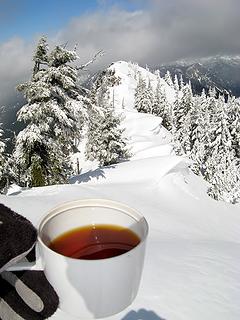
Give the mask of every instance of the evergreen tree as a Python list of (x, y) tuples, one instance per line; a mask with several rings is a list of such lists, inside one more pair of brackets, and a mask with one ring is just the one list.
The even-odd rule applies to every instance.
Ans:
[(152, 110), (155, 96), (155, 92), (153, 90), (150, 79), (148, 79), (148, 83), (145, 93), (145, 107), (146, 113), (152, 113)]
[(147, 86), (145, 81), (139, 73), (139, 76), (138, 81), (135, 93), (135, 108), (136, 108), (138, 112), (149, 113), (151, 113), (152, 109), (153, 101), (153, 95), (151, 86), (149, 81), (148, 86)]
[(74, 147), (74, 138), (80, 134), (81, 122), (83, 115), (83, 99), (79, 92), (77, 85), (77, 69), (69, 64), (78, 58), (75, 51), (70, 51), (57, 45), (49, 54), (47, 44), (45, 38), (41, 38), (36, 49), (33, 59), (35, 63), (32, 78), (27, 82), (18, 86), (17, 89), (24, 95), (27, 100), (27, 104), (21, 108), (18, 114), (18, 121), (23, 121), (26, 125), (25, 129), (20, 132), (17, 137), (14, 155), (17, 165), (20, 169), (20, 183), (32, 186), (37, 186), (55, 183), (61, 183), (66, 182), (67, 176), (71, 172), (68, 163), (68, 158)]
[(217, 98), (217, 92), (215, 87), (211, 87), (209, 90), (208, 94), (210, 98), (218, 99)]
[(3, 131), (4, 130), (0, 129), (0, 192), (2, 193), (6, 193), (11, 182), (15, 181), (16, 175), (15, 177), (14, 166), (14, 162), (11, 155), (9, 155), (6, 151), (6, 143), (4, 138), (3, 137)]
[(154, 71), (154, 75), (158, 77), (156, 78), (159, 79), (161, 78), (160, 71), (161, 70), (157, 69)]
[(182, 94), (180, 85), (177, 77), (175, 74), (174, 83), (174, 101), (171, 105), (170, 110), (170, 126), (169, 128), (174, 138), (175, 143), (174, 144), (174, 149), (176, 153), (180, 155), (183, 151), (181, 147), (180, 148), (179, 134), (178, 129), (179, 131), (178, 122), (178, 115), (180, 110)]
[(218, 102), (216, 94), (216, 89), (214, 88), (210, 88), (209, 91), (208, 98), (207, 96), (208, 104), (208, 108), (210, 116), (210, 121), (212, 124), (215, 123), (215, 116), (218, 111)]
[(167, 69), (167, 71), (164, 77), (165, 82), (172, 88), (175, 87), (173, 85), (173, 81), (170, 73)]
[(216, 153), (221, 154), (227, 154), (231, 152), (232, 150), (232, 139), (231, 134), (229, 128), (228, 107), (228, 106), (225, 102), (223, 96), (219, 96), (217, 100), (217, 104), (216, 105), (217, 107), (212, 118), (212, 141), (211, 148), (217, 151), (216, 152)]
[(179, 88), (181, 91), (184, 86), (184, 83), (182, 73), (179, 78)]
[(48, 47), (47, 40), (45, 36), (41, 37), (36, 48), (33, 58), (34, 63), (33, 74), (35, 74), (40, 70), (40, 66), (43, 64), (46, 64), (47, 66), (48, 60)]
[(206, 163), (208, 158), (211, 157), (211, 127), (210, 120), (207, 102), (208, 102), (204, 89), (200, 97), (195, 97), (194, 104), (194, 116), (193, 120), (194, 122), (191, 140), (192, 142), (192, 147), (190, 156), (194, 163), (192, 167), (193, 171), (198, 174), (205, 176), (206, 168)]
[(189, 83), (184, 86), (182, 90), (182, 96), (178, 95), (177, 99), (175, 100), (174, 109), (174, 113), (176, 124), (176, 128), (178, 139), (181, 144), (183, 150), (185, 154), (189, 154), (192, 148), (192, 142), (191, 140), (193, 128), (192, 128), (193, 106), (194, 102), (193, 101), (193, 97), (191, 88), (191, 84)]
[(228, 100), (228, 112), (229, 128), (231, 136), (232, 142), (232, 147), (235, 153), (236, 157), (240, 159), (240, 103), (239, 99), (235, 99), (234, 97), (229, 97)]
[(173, 86), (175, 91), (175, 92), (179, 92), (180, 88), (178, 78), (176, 74), (175, 73)]
[(112, 103), (110, 102), (109, 91), (109, 86), (113, 86), (116, 82), (109, 78), (109, 70), (100, 75), (91, 94), (91, 99), (95, 104), (95, 108), (93, 108), (89, 117), (89, 123), (85, 153), (87, 159), (91, 160), (97, 160), (101, 166), (111, 165), (129, 157), (129, 154), (126, 148), (126, 142), (123, 136), (123, 129), (120, 128), (121, 120), (119, 116), (115, 114)]
[(181, 125), (181, 130), (177, 132), (177, 136), (183, 150), (184, 154), (190, 156), (191, 148), (191, 133), (192, 135), (191, 128), (192, 123), (191, 120), (191, 114), (189, 111), (184, 118), (184, 120)]
[(214, 154), (212, 161), (212, 174), (210, 182), (211, 186), (208, 191), (208, 194), (215, 199), (224, 201), (232, 203), (240, 202), (240, 165), (238, 159), (233, 157), (232, 152), (226, 154)]
[(6, 183), (6, 181), (4, 181), (6, 178), (6, 162), (5, 147), (5, 143), (3, 139), (2, 140), (3, 131), (4, 130), (0, 129), (0, 180), (1, 184), (0, 188), (2, 189)]
[(154, 96), (152, 107), (152, 114), (156, 115), (157, 116), (162, 116), (163, 112), (162, 108), (161, 110), (162, 102), (161, 104), (162, 92), (162, 85), (160, 75), (160, 73), (158, 69), (156, 72), (155, 70), (155, 74), (157, 77), (157, 84)]
[(142, 77), (139, 71), (138, 73), (137, 84), (136, 88), (135, 93), (134, 107), (139, 111), (140, 109), (142, 97), (143, 97), (146, 86), (146, 82), (145, 81)]
[(159, 116), (162, 118), (162, 124), (166, 129), (171, 130), (171, 112), (172, 108), (167, 99), (165, 87), (165, 85), (161, 78), (159, 73), (157, 76), (157, 84), (155, 92), (155, 94), (152, 107), (152, 114)]

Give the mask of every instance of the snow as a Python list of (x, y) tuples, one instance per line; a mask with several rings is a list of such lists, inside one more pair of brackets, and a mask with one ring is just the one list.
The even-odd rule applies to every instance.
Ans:
[(129, 111), (124, 112), (125, 117), (123, 121), (123, 125), (125, 129), (125, 134), (129, 139), (129, 147), (133, 155), (132, 159), (144, 158), (156, 156), (160, 156), (169, 155), (173, 153), (173, 149), (171, 145), (172, 137), (170, 133), (163, 127), (161, 125), (161, 118), (155, 116), (150, 114), (137, 113)]
[[(15, 187), (9, 196), (0, 195), (1, 202), (28, 218), (36, 225), (49, 209), (57, 205), (70, 200), (92, 198), (104, 198), (122, 202), (140, 211), (146, 218), (150, 227), (146, 256), (140, 290), (133, 304), (119, 314), (106, 318), (111, 320), (240, 320), (240, 267), (240, 206), (213, 200), (206, 193), (207, 185), (201, 178), (194, 175), (188, 168), (188, 161), (173, 154), (170, 135), (161, 125), (161, 119), (152, 115), (139, 114), (132, 109), (131, 100), (131, 81), (129, 81), (129, 94), (125, 100), (130, 106), (122, 111), (125, 117), (123, 124), (126, 128), (126, 133), (130, 138), (129, 145), (132, 149), (133, 156), (130, 160), (112, 166), (100, 168), (92, 167), (87, 163), (82, 174), (71, 178), (69, 185), (59, 185), (22, 190)], [(59, 310), (51, 318), (51, 320), (77, 320)], [(129, 70), (126, 63), (118, 62), (117, 66), (124, 77), (128, 78)], [(120, 92), (126, 90), (122, 85), (118, 96), (121, 101)]]
[(21, 192), (22, 189), (23, 188), (15, 184), (13, 184), (8, 188), (7, 193), (8, 196), (11, 195)]
[[(109, 69), (115, 70), (115, 75), (120, 77), (121, 81), (120, 85), (117, 85), (110, 89), (110, 95), (114, 101), (114, 105), (116, 109), (122, 109), (123, 105), (126, 110), (138, 112), (134, 108), (134, 96), (135, 90), (137, 86), (137, 76), (139, 72), (142, 77), (146, 82), (150, 81), (152, 88), (155, 89), (157, 85), (157, 76), (149, 71), (139, 66), (132, 63), (128, 63), (124, 61), (118, 61), (111, 65)], [(173, 102), (175, 98), (174, 97), (174, 90), (167, 85), (165, 81), (161, 79), (166, 91), (167, 98), (169, 102)]]

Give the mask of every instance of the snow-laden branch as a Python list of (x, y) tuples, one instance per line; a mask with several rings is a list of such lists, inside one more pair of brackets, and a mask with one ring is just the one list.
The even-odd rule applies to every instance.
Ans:
[(86, 63), (81, 65), (75, 68), (78, 70), (81, 70), (85, 68), (94, 62), (97, 58), (102, 56), (104, 55), (104, 51), (103, 50), (99, 50), (93, 57), (93, 58)]

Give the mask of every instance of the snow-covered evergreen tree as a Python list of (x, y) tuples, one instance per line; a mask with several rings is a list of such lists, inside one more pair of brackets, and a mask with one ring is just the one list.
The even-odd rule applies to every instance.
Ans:
[[(11, 182), (15, 181), (16, 176), (14, 170), (14, 162), (11, 155), (7, 153), (6, 149), (7, 149), (6, 143), (7, 139), (3, 138), (3, 130), (0, 128), (0, 192), (2, 193), (6, 193)], [(3, 125), (1, 123), (0, 127)]]
[(176, 131), (180, 131), (181, 129), (182, 122), (184, 121), (185, 111), (184, 105), (182, 102), (182, 92), (175, 92), (175, 99), (172, 107), (173, 109), (174, 119), (176, 130)]
[(92, 161), (97, 160), (100, 166), (111, 165), (129, 157), (129, 153), (126, 147), (126, 140), (123, 136), (124, 131), (121, 127), (121, 118), (116, 114), (109, 96), (109, 87), (113, 86), (116, 83), (110, 69), (101, 74), (98, 78), (91, 94), (92, 101), (95, 105), (89, 116), (89, 124), (87, 138), (87, 142), (85, 152), (86, 158)]
[(240, 201), (240, 165), (239, 160), (232, 155), (232, 152), (228, 153), (222, 154), (214, 154), (211, 165), (212, 167), (212, 175), (210, 180), (211, 186), (208, 191), (208, 194), (212, 197), (217, 200), (221, 200), (226, 202), (235, 203)]
[(149, 78), (148, 81), (147, 87), (145, 93), (145, 107), (146, 113), (152, 113), (152, 109), (155, 97), (155, 93), (151, 84), (151, 80)]
[(155, 92), (155, 94), (152, 107), (152, 114), (159, 116), (162, 118), (162, 124), (166, 129), (171, 130), (171, 114), (172, 108), (169, 102), (168, 103), (165, 87), (165, 85), (161, 78), (159, 73), (157, 73), (157, 84)]
[(240, 100), (233, 97), (229, 97), (228, 100), (228, 114), (229, 128), (231, 136), (232, 143), (232, 147), (235, 153), (236, 157), (240, 159)]
[(211, 129), (210, 118), (208, 110), (207, 98), (204, 89), (200, 97), (195, 97), (194, 102), (194, 115), (193, 119), (194, 123), (193, 128), (191, 140), (192, 145), (190, 157), (194, 161), (193, 170), (196, 173), (205, 176), (206, 168), (206, 162), (209, 157), (211, 157)]
[(170, 73), (168, 69), (164, 77), (165, 82), (172, 88), (175, 87), (173, 85), (173, 81)]
[(184, 83), (182, 73), (179, 78), (179, 82), (178, 80), (179, 86), (179, 88), (181, 91), (184, 86)]
[(221, 154), (227, 154), (231, 152), (232, 150), (232, 137), (230, 132), (229, 123), (228, 112), (229, 114), (228, 106), (225, 102), (223, 96), (219, 96), (217, 100), (216, 108), (214, 112), (214, 115), (212, 115), (212, 141), (211, 148), (217, 151), (216, 152), (216, 153)]
[[(0, 182), (3, 179), (6, 172), (6, 162), (5, 147), (5, 143), (2, 137), (3, 133), (3, 131), (4, 130), (0, 129)], [(3, 185), (2, 186), (3, 188)]]
[(189, 111), (184, 118), (184, 120), (181, 125), (181, 130), (177, 132), (177, 137), (181, 145), (184, 154), (189, 156), (191, 151), (191, 133), (192, 135), (191, 126), (192, 125), (191, 118), (192, 120), (191, 114)]
[(153, 93), (150, 81), (149, 81), (147, 85), (146, 82), (142, 77), (140, 73), (139, 75), (137, 85), (135, 93), (135, 108), (136, 108), (138, 112), (149, 113), (151, 113), (152, 109), (153, 101)]
[(161, 116), (163, 113), (164, 108), (162, 108), (162, 102), (161, 100), (162, 96), (161, 96), (163, 91), (161, 87), (162, 85), (160, 75), (160, 73), (158, 69), (156, 72), (155, 70), (155, 74), (157, 77), (157, 84), (153, 100), (152, 109), (152, 114), (156, 115), (157, 116)]
[(141, 101), (144, 94), (145, 88), (146, 88), (146, 84), (145, 80), (144, 80), (138, 70), (137, 77), (137, 84), (134, 97), (134, 107), (138, 110), (140, 109)]
[(18, 120), (23, 121), (26, 125), (25, 129), (20, 132), (17, 137), (14, 155), (17, 165), (20, 169), (21, 183), (36, 186), (65, 182), (70, 171), (68, 163), (68, 157), (74, 146), (74, 138), (80, 133), (81, 121), (83, 117), (83, 99), (79, 92), (77, 85), (77, 69), (70, 64), (78, 58), (76, 52), (57, 46), (49, 53), (47, 44), (45, 38), (41, 38), (35, 51), (33, 59), (35, 63), (32, 78), (27, 82), (16, 87), (26, 98), (27, 104), (21, 108), (18, 114)]
[(49, 50), (46, 37), (44, 36), (42, 37), (41, 37), (36, 48), (33, 58), (34, 63), (33, 74), (36, 74), (40, 69), (40, 67), (42, 64), (46, 64), (47, 66), (48, 60), (48, 50)]
[(208, 103), (208, 108), (210, 117), (210, 121), (212, 124), (215, 123), (215, 116), (218, 111), (218, 103), (216, 89), (214, 88), (210, 88), (209, 91), (207, 99)]
[(175, 92), (179, 92), (180, 88), (178, 78), (176, 74), (174, 77), (174, 80), (173, 85)]
[(193, 128), (192, 127), (192, 121), (194, 109), (193, 104), (194, 104), (193, 100), (193, 96), (191, 88), (191, 84), (189, 83), (184, 86), (182, 90), (182, 94), (176, 97), (173, 109), (176, 124), (176, 128), (178, 139), (181, 144), (183, 150), (185, 154), (190, 154), (190, 152), (192, 148), (192, 140), (191, 142)]

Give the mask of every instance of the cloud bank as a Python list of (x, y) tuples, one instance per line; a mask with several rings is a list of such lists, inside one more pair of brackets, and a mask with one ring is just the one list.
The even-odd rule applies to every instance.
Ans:
[[(101, 48), (106, 52), (105, 56), (96, 62), (93, 67), (96, 69), (101, 68), (116, 60), (128, 60), (135, 61), (142, 65), (157, 66), (161, 64), (184, 58), (194, 58), (222, 54), (240, 54), (240, 42), (239, 38), (240, 26), (240, 20), (238, 16), (240, 11), (240, 0), (204, 0), (200, 1), (194, 0), (173, 0), (169, 1), (163, 0), (149, 0), (143, 10), (129, 12), (119, 8), (111, 8), (107, 10), (100, 10), (75, 18), (59, 32), (49, 38), (51, 44), (67, 43), (71, 49), (77, 42), (78, 46), (78, 52), (81, 59), (80, 64), (86, 61)], [(36, 41), (28, 43), (23, 39), (9, 39), (0, 45), (0, 105), (9, 101), (16, 95), (14, 87), (21, 82), (27, 80), (31, 73), (32, 63), (31, 59)]]

